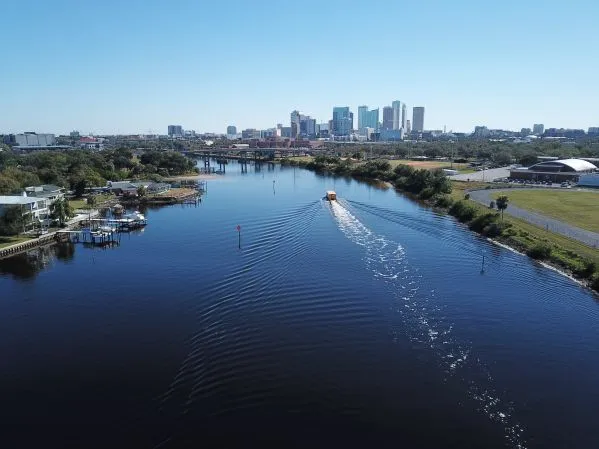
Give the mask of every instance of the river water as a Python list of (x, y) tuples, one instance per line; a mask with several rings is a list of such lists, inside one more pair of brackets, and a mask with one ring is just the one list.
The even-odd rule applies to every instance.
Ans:
[[(512, 252), (489, 244), (449, 218), (424, 208), (392, 190), (344, 179), (322, 176), (297, 168), (249, 166), (244, 174), (237, 162), (229, 163), (226, 175), (211, 181), (201, 204), (147, 210), (149, 224), (143, 232), (122, 235), (119, 247), (104, 250), (68, 245), (46, 248), (0, 262), (0, 393), (3, 414), (0, 424), (0, 447), (88, 448), (95, 447), (161, 448), (278, 446), (291, 447), (532, 448), (599, 448), (599, 431), (594, 414), (599, 400), (599, 305), (593, 295), (565, 277)], [(322, 201), (325, 190), (337, 190), (338, 203)], [(241, 226), (241, 249), (238, 241), (237, 225)]]

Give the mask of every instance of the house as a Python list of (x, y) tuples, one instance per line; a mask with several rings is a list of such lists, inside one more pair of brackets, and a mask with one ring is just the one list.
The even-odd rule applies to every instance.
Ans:
[(148, 193), (154, 194), (166, 192), (170, 189), (170, 185), (165, 183), (160, 183), (149, 181), (108, 181), (107, 190), (117, 195), (136, 196), (139, 187), (144, 187)]
[(28, 228), (32, 227), (35, 221), (40, 222), (49, 219), (49, 201), (47, 198), (33, 197), (28, 196), (24, 194), (21, 196), (0, 196), (0, 216), (3, 216), (8, 208), (17, 207), (21, 210), (22, 215), (27, 218), (25, 220), (26, 224), (25, 227)]
[(93, 150), (104, 150), (104, 138), (97, 138), (89, 136), (84, 136), (86, 137), (81, 137), (78, 143), (79, 147), (81, 148)]
[(48, 184), (38, 186), (31, 186), (25, 188), (25, 192), (28, 197), (44, 198), (48, 200), (48, 206), (54, 203), (58, 199), (64, 198), (65, 193), (65, 189), (59, 186)]

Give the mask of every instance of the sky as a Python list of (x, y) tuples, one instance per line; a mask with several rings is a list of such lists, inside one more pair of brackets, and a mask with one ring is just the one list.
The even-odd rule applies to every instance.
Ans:
[(595, 0), (506, 0), (499, 2), (484, 0), (434, 1), (372, 0), (368, 2), (304, 0), (300, 2), (265, 0), (251, 1), (54, 0), (2, 0), (0, 27), (0, 134), (30, 131), (64, 134), (76, 129), (83, 134), (166, 134), (169, 123), (202, 132), (226, 132), (226, 125), (262, 129), (289, 123), (289, 114), (295, 108), (321, 122), (330, 120), (333, 106), (350, 106), (357, 120), (357, 105), (382, 108), (396, 99), (406, 103), (411, 113), (412, 106), (425, 106), (425, 128), (471, 132), (476, 125), (515, 130), (541, 122), (547, 127), (586, 128), (599, 125), (599, 25), (599, 2)]

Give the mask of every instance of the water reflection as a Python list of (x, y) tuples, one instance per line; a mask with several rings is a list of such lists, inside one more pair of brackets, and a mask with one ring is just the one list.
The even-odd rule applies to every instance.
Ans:
[(18, 280), (24, 280), (26, 281), (35, 279), (40, 272), (51, 265), (55, 259), (65, 263), (69, 263), (75, 258), (75, 244), (68, 242), (58, 244), (40, 247), (14, 256), (10, 258), (0, 260), (0, 275), (9, 275)]

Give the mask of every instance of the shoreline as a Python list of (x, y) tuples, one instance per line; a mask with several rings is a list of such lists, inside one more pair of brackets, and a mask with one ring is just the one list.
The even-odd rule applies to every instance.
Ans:
[[(534, 258), (526, 253), (521, 252), (517, 246), (502, 242), (486, 236), (482, 233), (472, 229), (468, 226), (470, 231), (482, 236), (497, 245), (533, 260), (543, 266), (561, 274), (575, 282), (584, 288), (588, 288), (595, 297), (599, 295), (598, 278), (591, 275), (588, 277), (576, 277), (573, 272), (562, 266), (554, 263), (550, 260), (545, 259), (543, 260)], [(396, 191), (417, 202), (431, 208), (440, 210), (453, 217), (457, 222), (458, 218), (449, 213), (449, 207), (435, 205), (432, 201), (418, 198), (412, 194), (401, 189), (389, 181), (371, 178), (360, 178), (350, 175), (353, 178), (359, 181), (378, 181), (395, 189)], [(320, 171), (311, 167), (307, 167), (307, 163), (298, 163), (292, 164), (314, 172)], [(333, 176), (340, 176), (340, 174), (335, 172), (326, 166), (322, 171)]]
[(220, 175), (210, 174), (199, 174), (195, 175), (183, 175), (165, 178), (164, 181), (168, 182), (169, 181), (186, 181), (205, 180), (209, 180), (218, 179)]

